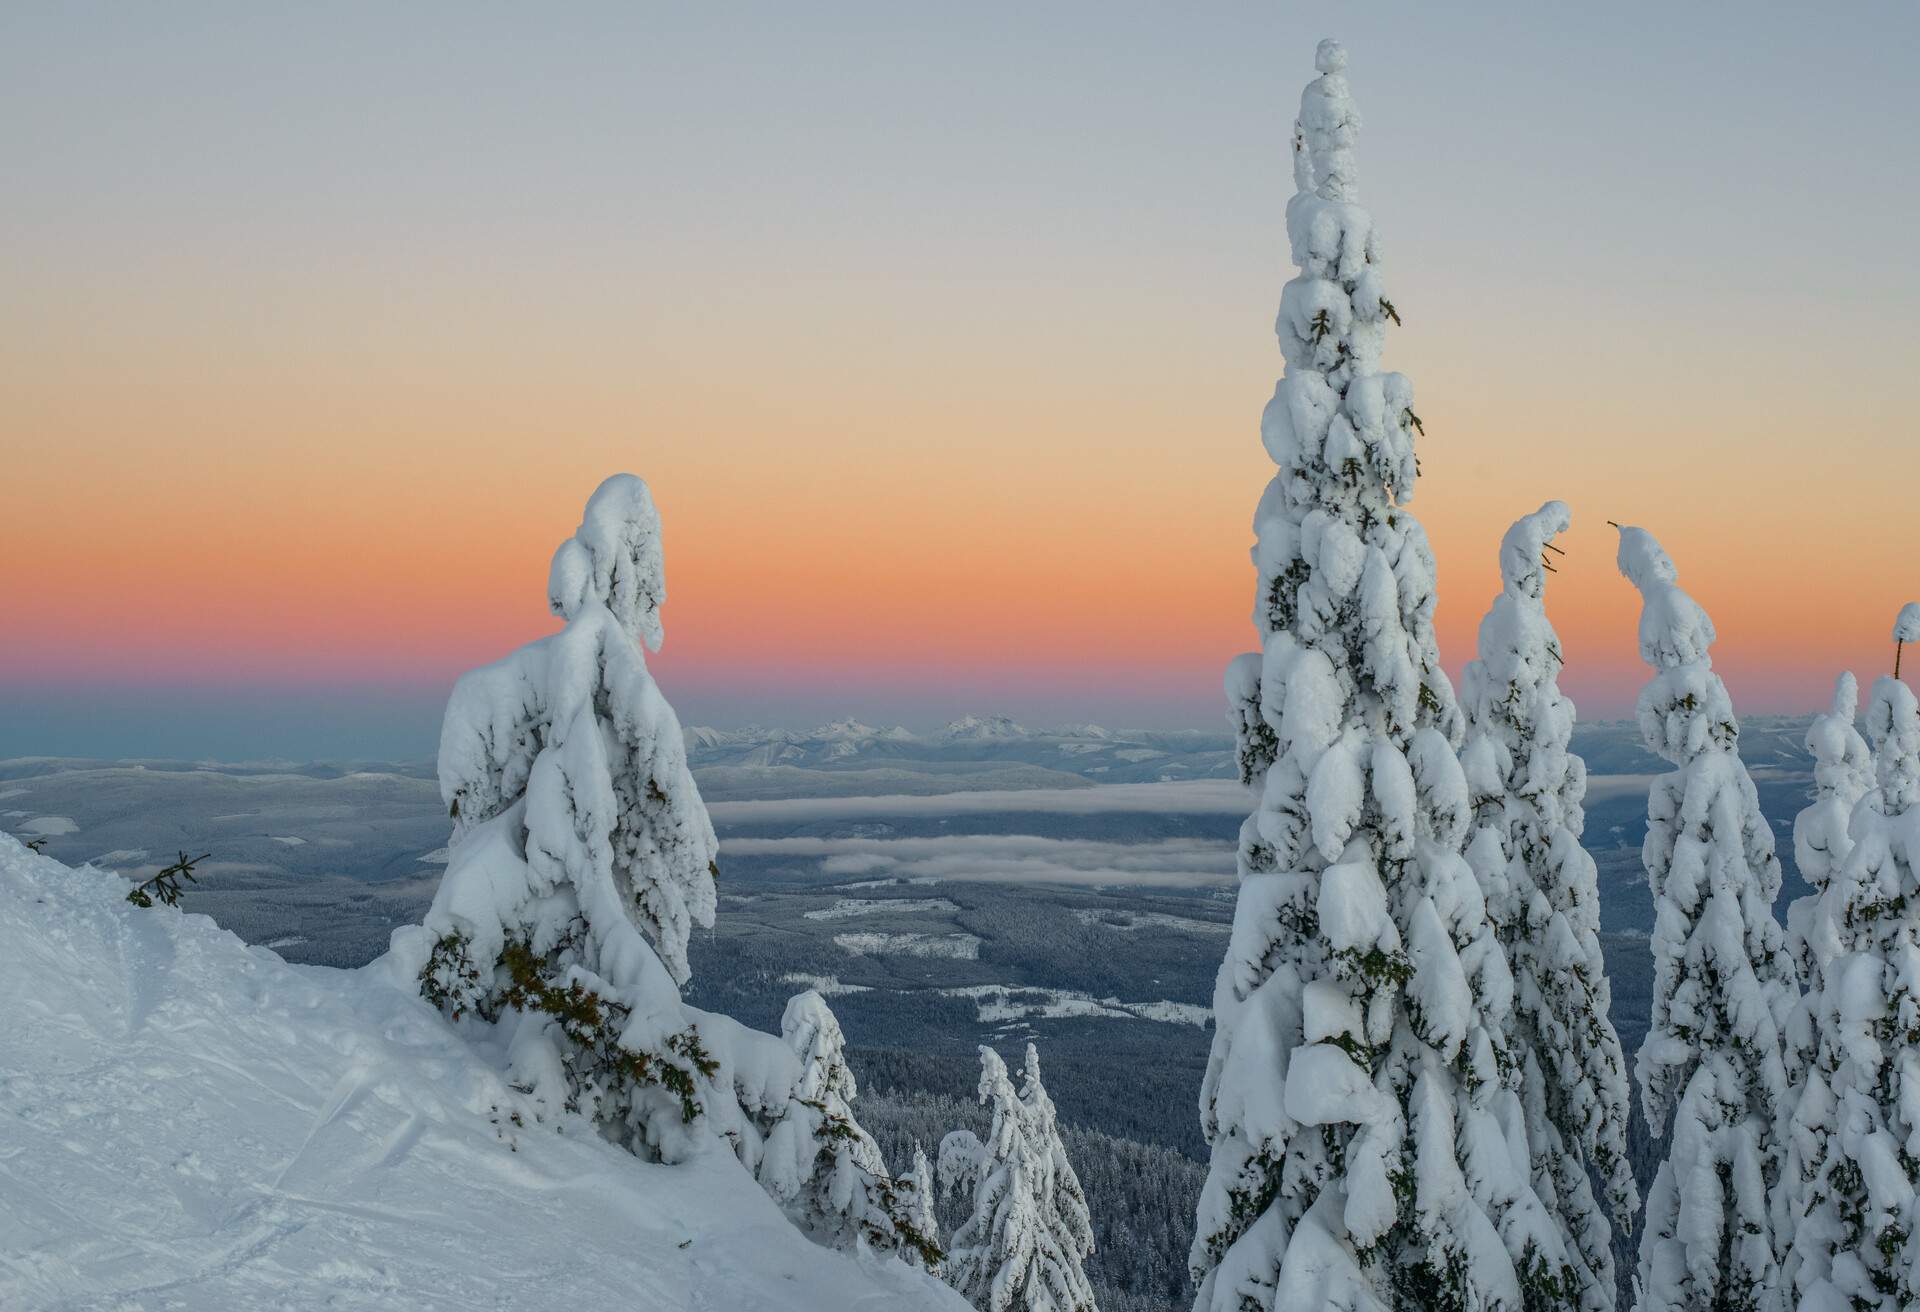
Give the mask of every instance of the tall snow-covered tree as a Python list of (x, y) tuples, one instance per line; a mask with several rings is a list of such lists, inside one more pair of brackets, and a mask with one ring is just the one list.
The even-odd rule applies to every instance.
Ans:
[(1093, 1248), (1092, 1229), (1080, 1185), (1067, 1160), (1055, 1123), (1053, 1106), (1040, 1082), (1037, 1051), (1029, 1044), (1022, 1088), (1017, 1093), (1002, 1059), (983, 1044), (979, 1098), (991, 1111), (990, 1130), (984, 1143), (968, 1130), (954, 1131), (940, 1144), (939, 1169), (943, 1189), (972, 1188), (974, 1208), (951, 1238), (947, 1256), (947, 1280), (981, 1312), (1096, 1312), (1095, 1299), (1083, 1265)]
[(1896, 1312), (1916, 1306), (1920, 1177), (1920, 887), (1915, 878), (1915, 856), (1920, 853), (1920, 712), (1907, 685), (1887, 676), (1875, 681), (1867, 714), (1876, 787), (1855, 803), (1845, 839), (1835, 837), (1835, 813), (1846, 795), (1860, 788), (1854, 758), (1852, 679), (1844, 679), (1834, 707), (1808, 734), (1816, 754), (1816, 786), (1823, 795), (1802, 817), (1813, 832), (1817, 892), (1807, 900), (1808, 954), (1816, 966), (1802, 1010), (1812, 1050), (1792, 1119), (1788, 1197), (1789, 1275), (1804, 1312)]
[(1387, 324), (1399, 317), (1383, 282), (1372, 218), (1358, 202), (1354, 148), (1360, 121), (1349, 92), (1344, 49), (1325, 41), (1303, 96), (1292, 145), (1296, 185), (1285, 222), (1298, 275), (1284, 287), (1276, 328), (1287, 367), (1261, 422), (1264, 446), (1279, 468), (1255, 510), (1256, 624), (1263, 650), (1236, 659), (1226, 679), (1242, 777), (1258, 791), (1258, 807), (1240, 831), (1236, 922), (1215, 990), (1216, 1034), (1201, 1094), (1202, 1125), (1212, 1153), (1191, 1256), (1200, 1309), (1451, 1307), (1497, 1309), (1572, 1303), (1572, 1271), (1555, 1227), (1530, 1186), (1530, 1154), (1508, 1093), (1518, 1062), (1505, 1043), (1513, 981), (1463, 849), (1472, 813), (1457, 752), (1462, 722), (1433, 637), (1434, 561), (1422, 528), (1407, 510), (1417, 473), (1412, 385), (1379, 367)]
[(913, 1181), (896, 1181), (887, 1170), (879, 1147), (854, 1117), (851, 1105), (857, 1096), (857, 1082), (846, 1061), (844, 1035), (834, 1015), (819, 992), (810, 989), (789, 999), (782, 1022), (782, 1037), (800, 1060), (801, 1076), (793, 1088), (786, 1111), (768, 1135), (758, 1172), (761, 1183), (804, 1231), (826, 1245), (853, 1250), (863, 1241), (880, 1252), (909, 1251), (924, 1265), (937, 1265), (941, 1256), (933, 1228), (916, 1215), (919, 1194)]
[[(1813, 891), (1788, 907), (1788, 941), (1809, 1006), (1823, 988), (1828, 965), (1843, 952), (1846, 888), (1838, 879), (1852, 846), (1850, 825), (1855, 806), (1874, 785), (1874, 766), (1868, 745), (1855, 726), (1859, 686), (1850, 672), (1838, 676), (1830, 708), (1812, 720), (1803, 742), (1814, 762), (1812, 802), (1797, 814), (1792, 831), (1797, 870)], [(1804, 1007), (1797, 1011), (1789, 1049), (1790, 1074), (1797, 1083), (1810, 1059), (1811, 1032), (1805, 1024), (1811, 1013)]]
[(1738, 724), (1725, 686), (1710, 665), (1713, 625), (1704, 610), (1677, 585), (1675, 564), (1650, 533), (1628, 526), (1620, 530), (1619, 566), (1643, 596), (1638, 648), (1654, 674), (1638, 698), (1638, 722), (1645, 746), (1678, 768), (1651, 783), (1643, 858), (1656, 908), (1651, 948), (1655, 975), (1650, 1029), (1635, 1063), (1647, 1122), (1656, 1136), (1671, 1126), (1671, 1145), (1649, 1192), (1636, 1285), (1638, 1312), (1674, 1309), (1777, 1312), (1787, 1306), (1780, 1264), (1786, 1244), (1774, 1217), (1782, 1178), (1782, 1114), (1788, 1098), (1783, 1030), (1796, 996), (1793, 965), (1771, 907), (1782, 882), (1774, 842), (1738, 748)]
[(581, 526), (554, 554), (548, 601), (564, 628), (458, 680), (444, 719), (439, 759), (440, 788), (454, 822), (448, 867), (423, 924), (396, 932), (393, 957), (418, 975), (423, 994), (457, 1020), (472, 1016), (503, 1031), (511, 1080), (540, 1108), (583, 1112), (600, 1123), (603, 1133), (642, 1154), (679, 1159), (722, 1134), (750, 1165), (799, 1074), (798, 1062), (779, 1040), (683, 1005), (689, 929), (714, 920), (717, 840), (689, 770), (680, 726), (647, 669), (642, 646), (658, 648), (665, 595), (658, 516), (646, 484), (629, 474), (606, 480), (588, 501)]
[(1859, 691), (1853, 674), (1844, 672), (1837, 680), (1830, 710), (1814, 718), (1803, 741), (1814, 761), (1814, 799), (1796, 817), (1793, 834), (1797, 868), (1812, 890), (1789, 907), (1787, 939), (1804, 991), (1792, 1010), (1787, 1031), (1789, 1106), (1778, 1226), (1787, 1241), (1784, 1270), (1789, 1289), (1800, 1295), (1826, 1282), (1842, 1232), (1829, 1175), (1837, 1164), (1836, 1110), (1830, 1078), (1835, 1062), (1822, 1017), (1829, 1011), (1828, 978), (1834, 964), (1850, 950), (1848, 924), (1849, 888), (1842, 874), (1853, 844), (1850, 828), (1854, 811), (1873, 784), (1873, 764), (1867, 744), (1855, 727)]
[[(1576, 709), (1556, 684), (1563, 653), (1544, 608), (1545, 552), (1571, 522), (1566, 504), (1553, 500), (1511, 526), (1498, 553), (1503, 586), (1479, 629), (1478, 656), (1464, 671), (1462, 702), (1469, 728), (1461, 759), (1477, 821), (1467, 850), (1514, 977), (1515, 993), (1507, 1042), (1522, 1071), (1519, 1092), (1535, 1191), (1552, 1214), (1572, 1267), (1580, 1305), (1589, 1312), (1612, 1312), (1617, 1295), (1612, 1244), (1613, 1224), (1630, 1230), (1640, 1203), (1626, 1146), (1629, 1088), (1625, 1055), (1609, 1017), (1610, 993), (1600, 945), (1597, 878), (1594, 862), (1578, 841), (1584, 825), (1585, 764), (1570, 748)], [(1602, 1183), (1605, 1208), (1594, 1198), (1593, 1177)]]

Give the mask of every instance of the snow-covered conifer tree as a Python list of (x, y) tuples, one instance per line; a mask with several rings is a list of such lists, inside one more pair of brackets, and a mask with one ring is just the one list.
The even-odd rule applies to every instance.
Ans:
[(1855, 726), (1858, 702), (1857, 682), (1850, 672), (1839, 675), (1829, 710), (1814, 718), (1803, 740), (1814, 762), (1814, 797), (1796, 816), (1793, 832), (1796, 863), (1801, 877), (1814, 891), (1794, 902), (1788, 910), (1788, 941), (1809, 1004), (1797, 1011), (1789, 1049), (1790, 1074), (1797, 1083), (1811, 1057), (1810, 1006), (1824, 985), (1827, 966), (1844, 950), (1842, 943), (1846, 890), (1838, 880), (1853, 842), (1848, 831), (1855, 806), (1874, 785), (1873, 764), (1868, 745)]
[(862, 1240), (878, 1250), (911, 1252), (922, 1264), (937, 1265), (941, 1256), (931, 1224), (924, 1229), (915, 1213), (921, 1197), (912, 1183), (891, 1178), (877, 1144), (855, 1118), (851, 1106), (857, 1095), (856, 1079), (846, 1063), (844, 1034), (821, 994), (810, 989), (790, 999), (783, 1018), (782, 1035), (800, 1061), (802, 1075), (793, 1088), (785, 1113), (767, 1136), (758, 1176), (770, 1195), (783, 1205), (801, 1229), (828, 1246), (854, 1250)]
[(1201, 1096), (1202, 1127), (1213, 1152), (1191, 1256), (1201, 1309), (1448, 1307), (1508, 1309), (1573, 1302), (1572, 1271), (1554, 1225), (1532, 1190), (1523, 1126), (1501, 1114), (1517, 1062), (1504, 1043), (1513, 984), (1463, 847), (1472, 813), (1457, 752), (1462, 722), (1433, 637), (1434, 562), (1422, 528), (1406, 509), (1418, 473), (1410, 382), (1378, 368), (1387, 324), (1400, 316), (1385, 292), (1372, 220), (1357, 198), (1354, 146), (1359, 126), (1339, 44), (1325, 41), (1302, 99), (1292, 148), (1297, 192), (1287, 208), (1287, 233), (1300, 274), (1283, 289), (1277, 329), (1287, 368), (1262, 419), (1262, 440), (1279, 469), (1255, 510), (1256, 624), (1264, 649), (1235, 660), (1226, 679), (1243, 778), (1259, 791), (1258, 807), (1241, 831), (1236, 922), (1215, 990), (1216, 1033)]
[(1639, 694), (1638, 719), (1644, 745), (1678, 768), (1652, 782), (1643, 858), (1655, 904), (1652, 1023), (1636, 1062), (1645, 1115), (1655, 1136), (1671, 1125), (1671, 1145), (1649, 1192), (1636, 1286), (1638, 1312), (1715, 1309), (1775, 1312), (1787, 1306), (1780, 1263), (1787, 1239), (1775, 1228), (1787, 1087), (1782, 1031), (1796, 997), (1792, 962), (1771, 907), (1782, 880), (1772, 835), (1738, 751), (1738, 726), (1725, 685), (1711, 667), (1712, 623), (1703, 609), (1677, 585), (1674, 563), (1650, 534), (1631, 526), (1620, 530), (1619, 566), (1643, 596), (1638, 647), (1655, 675)]
[[(917, 1140), (913, 1147), (913, 1164), (904, 1186), (906, 1194), (905, 1210), (914, 1233), (940, 1248), (940, 1229), (935, 1210), (935, 1189), (933, 1175), (925, 1151)], [(923, 1247), (909, 1245), (901, 1254), (908, 1263), (939, 1275), (943, 1272), (944, 1251), (937, 1257), (930, 1258)]]
[[(1791, 1286), (1805, 1312), (1904, 1312), (1920, 1300), (1920, 1278), (1915, 1275), (1920, 1182), (1920, 888), (1913, 863), (1920, 850), (1920, 712), (1907, 685), (1887, 676), (1876, 681), (1868, 707), (1875, 789), (1861, 790), (1852, 724), (1854, 683), (1842, 679), (1833, 710), (1810, 730), (1819, 798), (1796, 827), (1796, 849), (1813, 859), (1815, 894), (1796, 905), (1796, 926), (1806, 926), (1806, 955), (1814, 965), (1796, 1039), (1812, 1047), (1792, 1120), (1787, 1205)], [(1845, 832), (1835, 822), (1847, 795), (1860, 794)]]
[[(1519, 1092), (1535, 1191), (1553, 1215), (1574, 1273), (1581, 1306), (1591, 1312), (1611, 1312), (1617, 1295), (1610, 1221), (1630, 1231), (1640, 1203), (1626, 1147), (1629, 1089), (1625, 1057), (1609, 1016), (1610, 994), (1600, 945), (1597, 879), (1593, 860), (1580, 844), (1586, 781), (1585, 763), (1570, 750), (1575, 708), (1557, 686), (1562, 650), (1544, 609), (1545, 550), (1571, 523), (1565, 504), (1554, 500), (1515, 523), (1502, 540), (1499, 558), (1504, 587), (1480, 625), (1478, 657), (1464, 672), (1462, 701), (1469, 729), (1461, 759), (1477, 818), (1468, 852), (1514, 976), (1515, 996), (1508, 1042), (1522, 1073)], [(1589, 1172), (1603, 1182), (1605, 1210), (1595, 1198)]]
[(443, 723), (438, 776), (454, 822), (448, 866), (424, 924), (395, 932), (393, 957), (418, 974), (423, 994), (457, 1019), (474, 1016), (505, 1031), (510, 1077), (539, 1107), (583, 1112), (636, 1152), (677, 1159), (720, 1133), (753, 1165), (765, 1124), (785, 1105), (799, 1065), (779, 1040), (682, 1005), (678, 985), (688, 977), (686, 945), (692, 925), (712, 925), (716, 837), (689, 770), (680, 726), (647, 669), (642, 646), (658, 648), (665, 595), (658, 516), (645, 483), (629, 474), (606, 480), (588, 502), (581, 526), (554, 554), (548, 600), (564, 628), (458, 680)]
[(998, 1053), (983, 1045), (979, 1098), (992, 1109), (990, 1131), (984, 1144), (969, 1131), (956, 1131), (941, 1142), (939, 1168), (943, 1189), (972, 1188), (973, 1211), (952, 1236), (947, 1254), (947, 1280), (981, 1312), (1095, 1312), (1094, 1296), (1083, 1267), (1094, 1245), (1084, 1198), (1056, 1129), (1053, 1106), (1040, 1083), (1037, 1051), (1029, 1044), (1023, 1089), (1017, 1093)]

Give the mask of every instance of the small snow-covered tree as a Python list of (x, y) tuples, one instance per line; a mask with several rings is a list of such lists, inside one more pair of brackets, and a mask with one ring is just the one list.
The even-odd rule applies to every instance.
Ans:
[(647, 669), (642, 646), (658, 648), (665, 595), (658, 515), (643, 481), (616, 474), (592, 494), (579, 529), (555, 552), (548, 603), (565, 627), (459, 679), (449, 702), (440, 745), (439, 780), (454, 823), (448, 866), (423, 925), (395, 932), (393, 958), (418, 976), (423, 994), (455, 1019), (474, 1017), (503, 1031), (511, 1080), (530, 1095), (536, 1109), (577, 1111), (594, 1118), (609, 1137), (645, 1155), (682, 1158), (719, 1133), (752, 1165), (765, 1127), (785, 1104), (799, 1064), (780, 1041), (683, 1005), (689, 930), (714, 920), (717, 840), (689, 770), (680, 726)]
[(1643, 858), (1655, 904), (1652, 1022), (1636, 1062), (1646, 1119), (1655, 1136), (1671, 1125), (1671, 1145), (1649, 1192), (1636, 1287), (1638, 1312), (1674, 1309), (1774, 1312), (1786, 1306), (1780, 1262), (1786, 1244), (1773, 1216), (1782, 1179), (1782, 1112), (1788, 1099), (1782, 1031), (1796, 997), (1793, 965), (1771, 908), (1782, 879), (1773, 839), (1738, 751), (1738, 726), (1725, 685), (1711, 667), (1712, 623), (1703, 609), (1677, 585), (1673, 562), (1650, 533), (1629, 526), (1620, 530), (1619, 568), (1643, 595), (1638, 647), (1654, 674), (1637, 701), (1643, 744), (1678, 768), (1652, 781)]
[(846, 1061), (844, 1034), (823, 996), (811, 989), (790, 998), (782, 1021), (782, 1037), (800, 1060), (801, 1072), (783, 1115), (768, 1134), (757, 1174), (770, 1195), (783, 1205), (801, 1229), (821, 1243), (852, 1250), (863, 1241), (879, 1251), (908, 1251), (924, 1265), (937, 1265), (941, 1256), (932, 1226), (916, 1213), (922, 1198), (915, 1183), (895, 1180), (888, 1172), (878, 1145), (854, 1117), (851, 1105), (857, 1096), (856, 1080)]
[[(936, 1201), (933, 1175), (925, 1151), (916, 1140), (913, 1146), (913, 1164), (904, 1184), (906, 1213), (914, 1233), (924, 1238), (937, 1247), (941, 1247), (940, 1229), (935, 1208)], [(925, 1249), (919, 1246), (908, 1246), (901, 1254), (909, 1264), (939, 1275), (944, 1272), (944, 1247), (936, 1257), (930, 1257)]]
[[(1920, 1176), (1920, 887), (1915, 878), (1915, 856), (1920, 853), (1920, 710), (1906, 685), (1890, 677), (1877, 680), (1867, 706), (1875, 789), (1860, 790), (1852, 725), (1853, 690), (1851, 677), (1843, 679), (1834, 707), (1809, 733), (1821, 798), (1802, 815), (1814, 864), (1816, 894), (1804, 900), (1808, 956), (1816, 967), (1803, 1008), (1804, 1029), (1795, 1037), (1812, 1043), (1792, 1121), (1788, 1210), (1791, 1285), (1806, 1312), (1899, 1312), (1916, 1306)], [(1834, 821), (1847, 794), (1860, 793), (1844, 835)]]
[(1297, 193), (1287, 207), (1287, 233), (1299, 274), (1284, 287), (1276, 326), (1287, 368), (1262, 419), (1262, 442), (1279, 468), (1255, 510), (1256, 623), (1263, 649), (1236, 659), (1226, 680), (1242, 778), (1258, 791), (1258, 807), (1240, 831), (1236, 920), (1214, 994), (1216, 1032), (1201, 1095), (1201, 1122), (1212, 1153), (1190, 1257), (1201, 1309), (1448, 1307), (1503, 1309), (1573, 1303), (1573, 1274), (1556, 1229), (1531, 1188), (1530, 1153), (1509, 1096), (1518, 1065), (1506, 1042), (1513, 981), (1463, 849), (1472, 814), (1457, 751), (1462, 722), (1434, 640), (1435, 564), (1421, 525), (1407, 510), (1417, 474), (1411, 383), (1379, 368), (1386, 328), (1400, 316), (1386, 293), (1371, 216), (1358, 202), (1354, 148), (1360, 121), (1349, 92), (1344, 49), (1324, 41), (1302, 100), (1292, 145)]
[[(1462, 702), (1469, 728), (1461, 759), (1477, 821), (1467, 850), (1516, 981), (1508, 1043), (1522, 1071), (1519, 1091), (1535, 1189), (1561, 1234), (1581, 1307), (1593, 1312), (1611, 1312), (1617, 1301), (1611, 1223), (1630, 1231), (1640, 1202), (1626, 1147), (1629, 1089), (1625, 1056), (1609, 1016), (1610, 996), (1599, 939), (1598, 888), (1594, 862), (1578, 841), (1584, 825), (1585, 764), (1570, 748), (1576, 710), (1556, 682), (1563, 661), (1560, 644), (1544, 610), (1545, 550), (1571, 523), (1566, 504), (1553, 500), (1511, 526), (1498, 553), (1504, 586), (1479, 628), (1478, 657), (1464, 672)], [(1605, 1209), (1594, 1198), (1593, 1176), (1605, 1190)]]
[(998, 1053), (983, 1045), (979, 1098), (991, 1111), (990, 1129), (985, 1143), (964, 1129), (948, 1135), (940, 1146), (939, 1174), (945, 1191), (971, 1187), (974, 1208), (951, 1238), (947, 1256), (947, 1280), (981, 1312), (1097, 1312), (1094, 1297), (1083, 1266), (1094, 1245), (1085, 1200), (1059, 1137), (1052, 1104), (1040, 1083), (1037, 1051), (1029, 1044), (1023, 1089), (1017, 1093)]

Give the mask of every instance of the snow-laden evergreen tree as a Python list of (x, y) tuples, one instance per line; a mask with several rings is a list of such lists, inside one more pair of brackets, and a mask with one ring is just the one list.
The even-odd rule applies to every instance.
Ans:
[(1279, 469), (1255, 510), (1256, 622), (1263, 650), (1236, 659), (1226, 678), (1242, 776), (1260, 796), (1240, 835), (1236, 921), (1215, 990), (1216, 1033), (1200, 1101), (1212, 1158), (1191, 1256), (1200, 1309), (1518, 1308), (1573, 1303), (1578, 1293), (1558, 1232), (1533, 1191), (1524, 1128), (1507, 1098), (1519, 1068), (1505, 1041), (1513, 983), (1463, 847), (1472, 813), (1457, 752), (1462, 721), (1433, 639), (1434, 561), (1421, 526), (1406, 510), (1417, 477), (1411, 385), (1379, 367), (1387, 323), (1399, 317), (1385, 290), (1371, 217), (1357, 201), (1354, 147), (1359, 126), (1339, 44), (1322, 42), (1292, 143), (1297, 193), (1287, 207), (1287, 231), (1299, 275), (1285, 286), (1276, 327), (1287, 366), (1262, 420), (1262, 440)]
[[(1625, 1055), (1609, 1017), (1610, 993), (1600, 945), (1597, 878), (1594, 862), (1578, 841), (1584, 825), (1585, 764), (1570, 748), (1576, 708), (1557, 686), (1562, 647), (1544, 609), (1545, 551), (1571, 523), (1566, 504), (1553, 500), (1511, 526), (1498, 553), (1504, 587), (1479, 627), (1478, 658), (1464, 671), (1462, 697), (1468, 728), (1461, 759), (1477, 821), (1467, 850), (1516, 981), (1508, 1044), (1522, 1070), (1519, 1093), (1535, 1191), (1551, 1212), (1562, 1238), (1581, 1306), (1591, 1312), (1611, 1312), (1616, 1303), (1613, 1224), (1630, 1231), (1640, 1202), (1626, 1147), (1629, 1088)], [(1603, 1184), (1605, 1208), (1594, 1198), (1593, 1177)]]
[(1920, 885), (1915, 881), (1914, 857), (1920, 850), (1920, 712), (1907, 685), (1886, 676), (1875, 682), (1867, 714), (1876, 787), (1859, 795), (1845, 837), (1835, 837), (1834, 814), (1847, 794), (1859, 792), (1852, 727), (1853, 685), (1843, 678), (1833, 711), (1817, 720), (1808, 738), (1816, 753), (1816, 786), (1823, 796), (1806, 812), (1819, 879), (1807, 913), (1809, 956), (1817, 967), (1802, 1009), (1813, 1049), (1792, 1121), (1788, 1199), (1789, 1271), (1800, 1308), (1810, 1312), (1902, 1312), (1920, 1300), (1920, 1278), (1915, 1277), (1917, 1192), (1920, 1188)]
[(1838, 879), (1852, 846), (1850, 826), (1855, 805), (1874, 785), (1874, 768), (1868, 745), (1855, 726), (1858, 703), (1858, 684), (1850, 672), (1838, 676), (1830, 708), (1812, 720), (1803, 742), (1813, 760), (1814, 799), (1796, 815), (1793, 831), (1795, 858), (1800, 875), (1813, 891), (1789, 906), (1787, 936), (1805, 994), (1789, 1032), (1789, 1082), (1799, 1084), (1813, 1055), (1812, 1008), (1824, 985), (1828, 965), (1843, 952), (1846, 888)]
[(807, 1234), (830, 1246), (854, 1250), (862, 1241), (881, 1251), (908, 1250), (924, 1265), (937, 1265), (941, 1255), (931, 1225), (923, 1229), (915, 1211), (919, 1196), (911, 1181), (896, 1181), (887, 1170), (879, 1147), (854, 1117), (851, 1105), (857, 1096), (857, 1082), (846, 1061), (844, 1035), (834, 1015), (819, 992), (810, 989), (789, 999), (782, 1022), (782, 1037), (800, 1060), (801, 1073), (782, 1116), (767, 1137), (758, 1172), (761, 1183)]
[(658, 649), (665, 596), (658, 515), (644, 482), (617, 474), (589, 499), (581, 526), (554, 554), (548, 602), (565, 627), (459, 679), (446, 711), (439, 756), (439, 782), (454, 822), (448, 867), (423, 924), (395, 932), (393, 958), (419, 977), (423, 994), (453, 1017), (497, 1027), (508, 1054), (508, 1074), (539, 1114), (574, 1110), (595, 1119), (606, 1136), (642, 1154), (677, 1160), (723, 1135), (751, 1168), (800, 1074), (799, 1062), (780, 1040), (684, 1005), (678, 987), (688, 976), (686, 945), (691, 927), (712, 925), (716, 837), (689, 770), (680, 725), (647, 669), (643, 646)]
[(906, 1214), (913, 1233), (925, 1239), (940, 1252), (930, 1255), (925, 1247), (914, 1244), (902, 1249), (902, 1256), (908, 1263), (937, 1275), (943, 1274), (944, 1252), (935, 1208), (936, 1200), (933, 1174), (923, 1148), (917, 1139), (913, 1144), (913, 1160), (911, 1169), (904, 1182)]
[(979, 1099), (991, 1109), (991, 1125), (985, 1143), (965, 1129), (948, 1134), (939, 1149), (939, 1172), (943, 1190), (971, 1188), (974, 1208), (949, 1240), (946, 1279), (981, 1312), (1095, 1312), (1097, 1305), (1083, 1266), (1093, 1247), (1092, 1230), (1080, 1185), (1069, 1164), (1055, 1122), (1053, 1105), (1040, 1084), (1037, 1051), (1029, 1044), (1022, 1090), (1016, 1092), (1004, 1063), (993, 1049), (982, 1045)]
[(1674, 563), (1649, 533), (1631, 526), (1620, 530), (1619, 566), (1643, 596), (1638, 648), (1655, 675), (1638, 697), (1638, 722), (1645, 746), (1678, 768), (1652, 781), (1643, 858), (1655, 904), (1652, 1023), (1635, 1063), (1647, 1122), (1656, 1137), (1671, 1125), (1671, 1145), (1649, 1192), (1636, 1286), (1638, 1311), (1778, 1312), (1788, 1306), (1781, 1266), (1786, 1237), (1776, 1230), (1787, 1087), (1783, 1030), (1796, 995), (1793, 965), (1771, 907), (1782, 881), (1773, 838), (1738, 750), (1738, 726), (1725, 685), (1711, 667), (1712, 623), (1703, 609), (1677, 585)]

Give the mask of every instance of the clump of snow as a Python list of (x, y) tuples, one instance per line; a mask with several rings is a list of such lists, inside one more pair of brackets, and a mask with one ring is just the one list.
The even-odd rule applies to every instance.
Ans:
[(860, 932), (834, 935), (834, 941), (837, 946), (855, 956), (892, 955), (963, 960), (977, 960), (982, 941), (978, 936), (962, 933), (941, 934)]
[(1892, 635), (1896, 642), (1901, 643), (1920, 641), (1920, 602), (1909, 602), (1902, 607), (1897, 616)]
[(803, 913), (804, 918), (816, 921), (832, 921), (878, 914), (910, 914), (956, 912), (960, 910), (958, 905), (945, 898), (900, 899), (841, 899), (830, 907), (811, 910)]
[(12, 1308), (176, 1306), (218, 1312), (275, 1307), (403, 1308), (442, 1312), (482, 1307), (613, 1307), (664, 1312), (700, 1307), (836, 1312), (852, 1305), (965, 1311), (957, 1295), (898, 1262), (831, 1251), (807, 1242), (723, 1146), (671, 1167), (644, 1162), (605, 1141), (586, 1120), (567, 1114), (538, 1127), (524, 1098), (403, 979), (377, 967), (351, 972), (288, 965), (193, 914), (127, 904), (125, 880), (103, 871), (67, 868), (0, 835), (0, 992), (10, 1001), (0, 1079), (0, 1306)]

